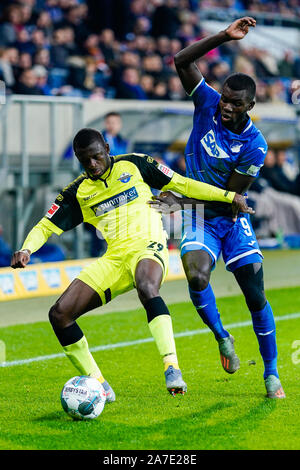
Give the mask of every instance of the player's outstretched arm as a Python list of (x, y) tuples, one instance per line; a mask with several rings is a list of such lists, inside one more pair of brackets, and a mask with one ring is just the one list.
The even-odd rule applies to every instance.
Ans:
[[(185, 197), (181, 198), (169, 191), (163, 192), (158, 196), (153, 196), (153, 200), (148, 202), (150, 206), (159, 212), (159, 213), (168, 214), (184, 209), (187, 206), (204, 203), (207, 203), (207, 201), (190, 198)], [(234, 219), (235, 221), (239, 212), (253, 214), (256, 212), (252, 208), (248, 206), (246, 200), (244, 196), (237, 193), (236, 192), (232, 202), (233, 221)]]
[(196, 42), (177, 53), (174, 57), (174, 62), (180, 79), (184, 88), (189, 95), (201, 80), (202, 75), (194, 61), (199, 59), (212, 50), (224, 43), (231, 40), (238, 40), (243, 39), (248, 32), (250, 27), (256, 27), (256, 20), (251, 17), (244, 17), (235, 21), (225, 30)]
[(31, 253), (36, 251), (44, 245), (48, 239), (54, 232), (51, 227), (51, 223), (43, 218), (29, 233), (24, 242), (22, 248), (14, 253), (11, 260), (11, 267), (15, 269), (18, 268), (25, 268), (29, 262)]

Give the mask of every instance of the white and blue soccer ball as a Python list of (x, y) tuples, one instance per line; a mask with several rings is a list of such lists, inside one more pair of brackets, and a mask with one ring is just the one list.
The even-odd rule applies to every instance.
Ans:
[(76, 376), (67, 381), (62, 390), (61, 395), (61, 403), (64, 411), (74, 419), (81, 420), (97, 418), (102, 412), (105, 406), (106, 396), (104, 388), (97, 379), (87, 376)]

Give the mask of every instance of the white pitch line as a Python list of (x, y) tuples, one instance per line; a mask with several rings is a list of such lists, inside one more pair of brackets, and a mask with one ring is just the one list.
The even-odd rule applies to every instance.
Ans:
[[(0, 363), (0, 367), (9, 367), (27, 364), (34, 362), (38, 362), (45, 361), (58, 358), (65, 357), (65, 353), (58, 353), (49, 355), (39, 356), (21, 360), (17, 360), (6, 362)], [(102, 351), (131, 346), (152, 342), (155, 340), (152, 338), (144, 338), (137, 340), (117, 343), (105, 345), (100, 345), (95, 347), (91, 347), (90, 350), (92, 352)], [(212, 331), (208, 328), (203, 328), (205, 329), (200, 329), (187, 331), (174, 334), (175, 338), (185, 337), (208, 333)], [(250, 319), (249, 321), (231, 323), (231, 324), (224, 325), (224, 329), (232, 329), (245, 327), (252, 326), (252, 322)], [(275, 322), (290, 320), (300, 318), (300, 312), (289, 314), (283, 316), (275, 317)]]

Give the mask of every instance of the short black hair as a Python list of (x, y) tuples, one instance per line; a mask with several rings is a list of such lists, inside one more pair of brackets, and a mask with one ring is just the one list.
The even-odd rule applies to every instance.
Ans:
[(225, 83), (230, 89), (237, 91), (242, 90), (247, 90), (248, 97), (251, 101), (255, 98), (256, 90), (256, 85), (254, 80), (248, 75), (241, 73), (237, 73), (230, 75), (225, 81), (223, 85), (224, 87)]
[(112, 116), (121, 118), (121, 117), (120, 113), (113, 111), (109, 112), (104, 116), (104, 119), (106, 119)]
[(105, 141), (103, 135), (98, 131), (94, 129), (88, 128), (83, 128), (76, 134), (73, 140), (73, 149), (78, 148), (85, 148), (95, 141), (100, 141), (104, 148), (105, 144)]

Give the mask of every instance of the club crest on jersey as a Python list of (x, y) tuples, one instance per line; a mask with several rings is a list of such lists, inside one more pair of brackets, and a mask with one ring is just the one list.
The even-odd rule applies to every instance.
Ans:
[(201, 144), (202, 144), (206, 151), (211, 157), (220, 158), (230, 158), (228, 154), (222, 149), (217, 145), (216, 139), (213, 130), (211, 129), (201, 140)]
[(126, 173), (124, 173), (118, 178), (118, 182), (119, 181), (123, 183), (128, 183), (133, 175), (130, 174), (125, 172)]
[(237, 141), (233, 141), (233, 142), (230, 146), (230, 150), (234, 153), (238, 153), (243, 145), (244, 144)]

